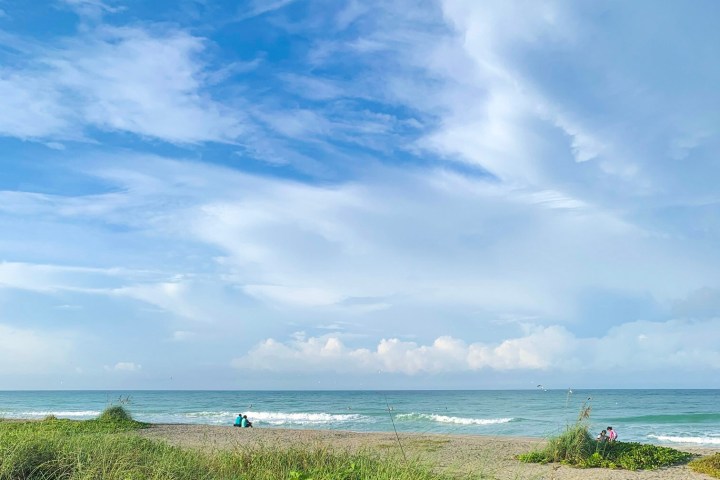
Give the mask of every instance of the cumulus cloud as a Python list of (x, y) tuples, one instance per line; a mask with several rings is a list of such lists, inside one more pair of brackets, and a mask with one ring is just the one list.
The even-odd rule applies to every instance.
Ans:
[(559, 372), (588, 372), (619, 368), (634, 371), (663, 371), (667, 369), (720, 369), (720, 355), (715, 346), (716, 338), (708, 338), (706, 332), (720, 329), (720, 320), (700, 321), (694, 322), (675, 320), (666, 322), (631, 322), (612, 329), (606, 336), (595, 338), (576, 337), (563, 326), (535, 327), (524, 336), (505, 340), (495, 344), (470, 343), (448, 336), (438, 337), (430, 346), (395, 338), (383, 339), (372, 349), (347, 347), (337, 335), (307, 338), (301, 335), (286, 342), (268, 339), (257, 345), (245, 355), (232, 361), (233, 366), (240, 369), (265, 370), (281, 372), (327, 372), (427, 374), (446, 372), (456, 373), (487, 369), (499, 371), (532, 370)]
[[(298, 338), (283, 343), (270, 338), (253, 348), (246, 356), (233, 360), (233, 365), (238, 368), (280, 371), (322, 371), (377, 372), (412, 374), (468, 371), (489, 368), (500, 370), (531, 369), (546, 369), (552, 367), (566, 349), (561, 342), (570, 335), (562, 327), (549, 327), (527, 337), (509, 340), (495, 346), (476, 343), (467, 345), (463, 340), (447, 336), (438, 337), (431, 345), (420, 345), (415, 342), (405, 341), (395, 338), (382, 339), (374, 349), (358, 348), (348, 348), (339, 337), (331, 335), (320, 337)], [(558, 346), (563, 347), (560, 353), (553, 348)]]

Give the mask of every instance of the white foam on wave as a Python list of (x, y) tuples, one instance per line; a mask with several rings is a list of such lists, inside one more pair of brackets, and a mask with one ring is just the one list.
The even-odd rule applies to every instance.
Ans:
[(360, 421), (364, 419), (363, 415), (353, 414), (339, 414), (317, 413), (297, 413), (275, 412), (248, 412), (247, 414), (249, 419), (273, 425), (285, 425), (289, 424), (302, 425), (323, 425), (337, 423)]
[(0, 416), (6, 416), (14, 418), (43, 418), (52, 415), (59, 418), (85, 418), (96, 417), (102, 413), (99, 411), (88, 410), (84, 411), (34, 411), (12, 412), (0, 412)]
[(508, 423), (514, 419), (512, 418), (478, 418), (458, 417), (433, 414), (425, 414), (412, 413), (408, 414), (401, 414), (397, 415), (397, 419), (417, 419), (430, 420), (435, 422), (468, 425), (488, 425)]
[(703, 444), (720, 445), (720, 437), (688, 437), (674, 436), (652, 435), (652, 434), (647, 437), (652, 438), (666, 442), (678, 443), (691, 444)]
[(185, 423), (202, 424), (223, 424), (232, 423), (237, 413), (228, 411), (198, 411), (196, 412), (183, 412), (168, 414), (161, 414), (138, 415), (138, 419), (153, 422)]
[(227, 411), (203, 411), (199, 412), (189, 412), (182, 415), (192, 418), (197, 418), (212, 417), (210, 418), (219, 417), (223, 417), (234, 416), (237, 414)]

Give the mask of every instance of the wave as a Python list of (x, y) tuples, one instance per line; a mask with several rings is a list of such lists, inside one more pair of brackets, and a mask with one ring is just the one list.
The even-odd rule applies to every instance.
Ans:
[(43, 418), (52, 415), (59, 418), (92, 418), (100, 415), (101, 411), (88, 410), (86, 411), (34, 411), (12, 412), (0, 412), (0, 416), (7, 416), (13, 418), (29, 418), (27, 419)]
[(720, 414), (716, 413), (685, 413), (681, 414), (667, 414), (645, 415), (626, 417), (620, 417), (609, 420), (616, 423), (664, 423), (668, 424), (677, 423), (683, 424), (692, 423), (715, 423), (720, 422)]
[(513, 418), (496, 418), (484, 419), (463, 417), (445, 416), (447, 415), (428, 414), (411, 413), (407, 414), (400, 414), (395, 417), (401, 421), (428, 420), (441, 423), (448, 423), (466, 425), (488, 425), (508, 423), (514, 420)]
[(285, 425), (289, 424), (300, 425), (324, 425), (337, 423), (356, 422), (368, 419), (360, 414), (339, 414), (317, 413), (297, 413), (275, 412), (247, 412), (248, 418), (254, 422), (267, 423), (273, 425)]
[(703, 444), (720, 445), (720, 437), (688, 437), (674, 436), (652, 435), (652, 434), (647, 437), (652, 438), (666, 442), (678, 443), (691, 444)]
[(200, 412), (188, 412), (183, 414), (184, 416), (192, 418), (199, 418), (212, 417), (210, 418), (221, 417), (236, 416), (237, 412), (221, 411), (218, 412), (214, 411), (204, 411)]

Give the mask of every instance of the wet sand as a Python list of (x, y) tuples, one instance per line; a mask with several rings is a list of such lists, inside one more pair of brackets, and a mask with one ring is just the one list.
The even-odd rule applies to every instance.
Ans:
[[(510, 437), (412, 434), (403, 433), (398, 436), (407, 456), (424, 462), (441, 472), (456, 474), (460, 478), (472, 473), (474, 478), (503, 480), (709, 480), (709, 476), (693, 472), (685, 465), (650, 471), (637, 471), (598, 469), (580, 469), (554, 464), (545, 465), (521, 463), (514, 458), (518, 455), (541, 447), (545, 441), (531, 438)], [(263, 428), (241, 429), (228, 426), (157, 424), (138, 432), (143, 437), (164, 440), (175, 445), (212, 451), (227, 449), (259, 447), (284, 448), (294, 447), (325, 448), (349, 451), (367, 451), (402, 458), (398, 441), (394, 433), (360, 433), (345, 431), (313, 430), (298, 430)], [(675, 448), (700, 455), (710, 455), (720, 450), (690, 446), (680, 446)]]

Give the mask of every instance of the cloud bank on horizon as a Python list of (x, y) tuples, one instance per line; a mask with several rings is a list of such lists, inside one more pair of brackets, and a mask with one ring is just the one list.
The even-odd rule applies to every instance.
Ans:
[(706, 1), (689, 4), (543, 2), (399, 1), (151, 2), (128, 0), (55, 0), (44, 2), (3, 2), (0, 6), (0, 382), (3, 388), (533, 388), (538, 382), (550, 387), (720, 387), (720, 187), (720, 83), (718, 3)]

